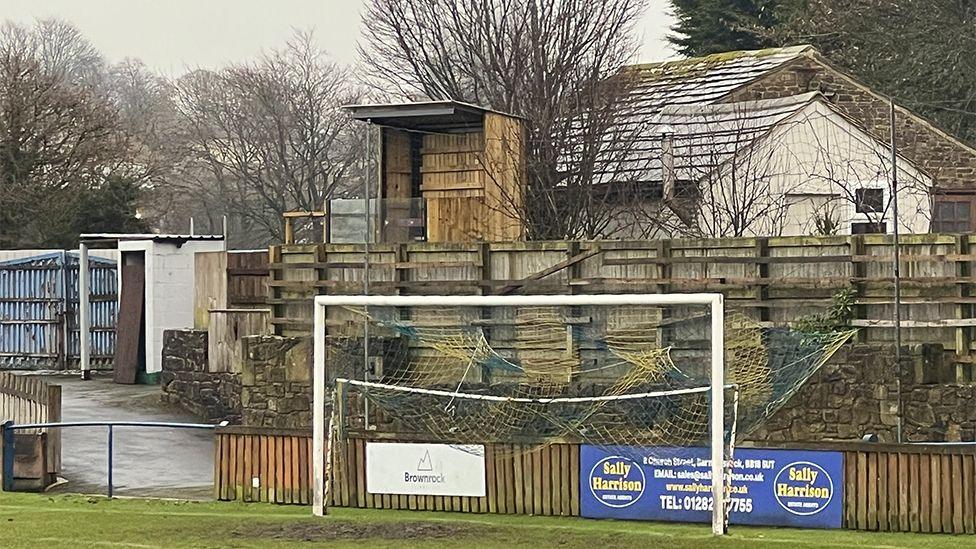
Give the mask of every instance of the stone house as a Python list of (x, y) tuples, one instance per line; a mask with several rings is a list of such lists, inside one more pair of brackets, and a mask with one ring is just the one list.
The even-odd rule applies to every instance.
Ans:
[[(700, 110), (698, 125), (703, 126), (708, 113), (737, 111), (737, 124), (754, 125), (755, 118), (769, 117), (770, 105), (801, 104), (800, 98), (812, 93), (825, 108), (821, 111), (874, 141), (867, 148), (873, 150), (874, 163), (860, 171), (849, 194), (855, 213), (861, 213), (865, 204), (879, 203), (886, 212), (889, 207), (890, 160), (884, 152), (890, 142), (890, 107), (888, 99), (833, 66), (810, 45), (762, 50), (724, 53), (697, 58), (632, 66), (625, 71), (630, 86), (618, 124), (629, 131), (628, 155), (602, 167), (607, 180), (639, 179), (644, 188), (651, 188), (668, 208), (661, 208), (681, 219), (682, 210), (703, 210), (700, 182), (689, 197), (673, 191), (682, 184), (680, 173), (675, 173), (675, 164), (701, 153), (680, 150), (672, 141), (674, 116), (695, 109)], [(908, 109), (896, 106), (896, 138), (899, 154), (899, 174), (918, 189), (923, 189), (928, 204), (913, 204), (909, 214), (925, 219), (902, 220), (902, 227), (914, 232), (969, 232), (976, 229), (976, 150)], [(806, 202), (806, 206), (789, 213), (790, 217), (809, 218), (816, 201), (842, 194), (828, 188), (812, 189), (804, 182), (805, 191), (787, 202)], [(891, 224), (844, 214), (835, 233), (891, 231)], [(711, 127), (698, 133), (727, 141), (730, 133), (743, 133), (712, 122)], [(826, 156), (841, 160), (852, 152), (846, 142), (834, 147)], [(619, 237), (676, 235), (681, 230), (609, 235)], [(811, 134), (805, 141), (822, 146), (822, 136)], [(821, 180), (838, 180), (835, 174), (815, 173)], [(685, 228), (697, 227), (696, 221), (685, 218)], [(778, 234), (804, 234), (797, 227)], [(901, 173), (906, 165), (919, 175)]]

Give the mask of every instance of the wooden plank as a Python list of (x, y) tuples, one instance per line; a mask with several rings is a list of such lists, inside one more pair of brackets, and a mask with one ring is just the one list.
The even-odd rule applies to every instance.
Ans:
[(286, 480), (286, 461), (283, 437), (275, 436), (270, 438), (274, 441), (275, 463), (275, 483), (276, 487), (275, 498), (275, 503), (286, 503), (286, 495), (287, 491)]
[(911, 532), (923, 532), (923, 521), (921, 508), (923, 499), (922, 496), (922, 470), (921, 457), (917, 454), (910, 454), (909, 457), (909, 519)]
[(253, 443), (253, 437), (244, 435), (243, 438), (242, 466), (241, 483), (242, 487), (241, 500), (245, 502), (253, 502), (251, 485), (252, 469), (254, 462), (252, 457), (253, 451), (252, 445)]
[(877, 486), (878, 500), (877, 504), (878, 508), (878, 531), (889, 531), (888, 513), (888, 493), (887, 454), (883, 453), (877, 453), (877, 469), (875, 476)]
[(952, 456), (944, 455), (940, 457), (940, 464), (941, 476), (940, 480), (941, 504), (942, 510), (941, 519), (942, 531), (945, 533), (954, 533), (953, 526), (953, 509), (954, 501), (952, 472)]
[(357, 502), (359, 508), (363, 508), (366, 506), (365, 499), (366, 488), (365, 487), (365, 441), (362, 439), (354, 439), (356, 454), (355, 453), (356, 478)]
[(524, 484), (523, 488), (524, 496), (524, 508), (526, 514), (534, 514), (534, 478), (536, 473), (533, 468), (532, 454), (536, 451), (533, 445), (523, 445), (521, 457)]
[(310, 438), (295, 438), (298, 442), (299, 446), (300, 476), (300, 502), (303, 506), (311, 504), (311, 484), (311, 467), (312, 461), (310, 447), (312, 442)]
[(538, 515), (543, 515), (543, 486), (542, 455), (545, 446), (539, 446), (534, 448), (531, 457), (532, 461), (533, 479), (533, 514)]
[(122, 285), (114, 355), (113, 378), (115, 383), (132, 384), (136, 383), (137, 371), (145, 370), (147, 357), (140, 356), (140, 343), (143, 335), (144, 315), (144, 293), (145, 265), (122, 265)]
[(230, 440), (228, 462), (229, 462), (228, 483), (228, 491), (227, 500), (232, 501), (237, 499), (236, 487), (237, 471), (237, 443), (240, 436), (230, 435)]
[(919, 484), (920, 488), (919, 495), (919, 507), (920, 531), (924, 533), (933, 532), (932, 512), (934, 508), (932, 504), (932, 464), (930, 458), (935, 457), (928, 455), (919, 455)]
[(552, 504), (551, 506), (552, 497), (551, 464), (550, 447), (547, 445), (541, 449), (542, 463), (541, 473), (542, 479), (542, 487), (541, 491), (542, 499), (542, 515), (552, 515)]
[(898, 515), (897, 519), (898, 531), (903, 532), (907, 532), (911, 531), (909, 516), (910, 486), (910, 479), (908, 471), (909, 457), (906, 453), (895, 453), (896, 459), (897, 474), (895, 476), (898, 486)]
[(522, 454), (523, 450), (520, 445), (512, 445), (513, 453), (512, 457), (514, 473), (514, 499), (515, 513), (520, 515), (525, 513), (524, 497), (525, 495), (524, 485), (525, 477), (523, 473), (523, 469)]
[(867, 455), (866, 485), (867, 493), (867, 521), (865, 529), (874, 531), (878, 529), (879, 525), (878, 520), (878, 490), (879, 486), (878, 479), (878, 454), (870, 451)]
[(848, 529), (857, 529), (857, 454), (854, 452), (844, 452), (844, 466), (845, 470), (844, 479), (844, 507), (843, 526)]
[(962, 455), (962, 462), (963, 519), (963, 532), (967, 534), (972, 534), (976, 533), (976, 455)]
[(505, 514), (509, 513), (507, 505), (507, 493), (505, 489), (505, 479), (506, 475), (504, 459), (505, 445), (501, 444), (494, 444), (494, 450), (495, 480), (497, 512), (501, 514)]
[(219, 501), (223, 499), (221, 478), (224, 470), (223, 453), (223, 443), (224, 435), (215, 434), (214, 459), (214, 471), (213, 475), (214, 483), (214, 498)]
[(288, 504), (292, 503), (291, 499), (292, 495), (291, 476), (291, 450), (288, 441), (288, 437), (281, 436), (275, 438), (279, 447), (281, 459), (279, 467), (281, 471), (281, 476), (282, 484), (279, 492), (281, 496), (280, 502)]
[(570, 473), (571, 485), (570, 489), (571, 499), (570, 515), (574, 516), (580, 516), (580, 466), (579, 457), (580, 445), (574, 444), (570, 446)]
[(942, 509), (942, 466), (940, 456), (930, 456), (930, 520), (932, 532), (939, 533), (943, 532)]
[(952, 518), (951, 525), (953, 534), (961, 534), (965, 533), (964, 519), (963, 474), (963, 455), (945, 456), (951, 460), (950, 467), (950, 474), (943, 476), (947, 477), (951, 485)]
[(869, 489), (868, 476), (868, 460), (867, 453), (863, 452), (857, 452), (857, 492), (858, 496), (857, 507), (857, 517), (856, 528), (860, 530), (868, 530), (868, 493)]
[(570, 461), (570, 447), (566, 444), (559, 444), (562, 468), (560, 472), (561, 482), (561, 492), (560, 496), (561, 502), (561, 515), (566, 516), (571, 516), (571, 486), (572, 478), (570, 472), (571, 468)]
[(551, 477), (551, 492), (550, 496), (552, 500), (552, 514), (557, 515), (561, 514), (562, 505), (560, 500), (561, 492), (562, 468), (561, 453), (559, 445), (554, 444), (549, 446), (551, 457), (550, 467)]
[(495, 446), (492, 444), (485, 444), (486, 460), (486, 487), (488, 510), (491, 513), (498, 513), (497, 494), (495, 467)]
[(537, 272), (515, 283), (498, 288), (494, 293), (496, 295), (507, 295), (524, 286), (530, 282), (542, 279), (579, 263), (603, 252), (597, 245), (596, 247), (573, 256), (552, 266)]
[(886, 453), (887, 469), (886, 473), (887, 483), (887, 519), (888, 529), (885, 531), (900, 531), (899, 522), (899, 500), (900, 492), (898, 478), (898, 454), (894, 453)]

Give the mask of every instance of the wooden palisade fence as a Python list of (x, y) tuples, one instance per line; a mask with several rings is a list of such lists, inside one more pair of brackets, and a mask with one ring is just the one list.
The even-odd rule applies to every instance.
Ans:
[[(889, 235), (861, 235), (853, 236), (715, 239), (708, 240), (467, 243), (374, 244), (370, 246), (370, 294), (480, 294), (525, 292), (559, 294), (717, 291), (726, 294), (728, 305), (764, 322), (786, 324), (805, 314), (824, 311), (836, 291), (852, 287), (857, 291), (854, 325), (862, 328), (860, 337), (867, 341), (891, 341), (893, 313), (893, 246)], [(976, 236), (924, 234), (901, 237), (902, 270), (903, 336), (905, 343), (940, 343), (955, 352), (959, 381), (971, 380), (976, 347), (974, 343), (976, 292), (976, 254), (969, 252)], [(271, 321), (278, 335), (306, 335), (311, 330), (311, 296), (328, 293), (353, 294), (363, 291), (364, 256), (362, 244), (279, 245), (271, 248), (268, 304), (274, 309)]]
[[(846, 529), (879, 531), (966, 534), (976, 534), (976, 450), (973, 446), (900, 445), (837, 442), (807, 445), (803, 448), (844, 452), (843, 516)], [(435, 510), (482, 513), (580, 516), (579, 445), (559, 444), (530, 449), (516, 445), (486, 444), (486, 497), (413, 496), (370, 493), (366, 491), (365, 438), (352, 437), (334, 456), (330, 506), (383, 509)], [(218, 430), (215, 464), (215, 490), (217, 499), (302, 504), (311, 502), (311, 438), (307, 432), (229, 427)]]
[[(0, 372), (0, 422), (11, 422), (19, 424), (57, 422), (61, 421), (61, 386), (49, 383), (38, 377), (17, 375), (7, 372)], [(61, 473), (61, 436), (59, 428), (42, 431), (23, 431), (15, 434), (17, 451), (14, 463), (14, 476), (18, 484), (24, 483), (34, 488), (42, 488), (54, 480)]]

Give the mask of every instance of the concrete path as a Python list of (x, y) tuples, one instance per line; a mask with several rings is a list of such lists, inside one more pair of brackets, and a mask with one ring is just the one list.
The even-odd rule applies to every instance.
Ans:
[[(116, 427), (114, 439), (114, 489), (116, 495), (208, 499), (212, 497), (213, 457), (213, 432), (204, 430), (125, 427)], [(200, 422), (198, 418), (159, 402), (160, 386), (113, 384), (110, 378), (100, 377), (90, 381), (82, 381), (76, 377), (56, 376), (47, 380), (62, 386), (62, 421), (93, 421), (106, 420), (129, 421)], [(74, 427), (62, 429), (62, 474), (69, 482), (58, 491), (105, 494), (107, 487), (107, 427)]]

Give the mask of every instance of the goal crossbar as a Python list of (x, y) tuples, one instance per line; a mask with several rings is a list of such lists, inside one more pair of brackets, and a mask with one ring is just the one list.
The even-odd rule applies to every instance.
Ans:
[(314, 297), (313, 404), (313, 514), (320, 516), (326, 513), (326, 427), (325, 408), (327, 396), (326, 387), (326, 307), (535, 307), (558, 306), (679, 306), (701, 305), (709, 307), (711, 328), (710, 363), (710, 384), (707, 390), (710, 395), (710, 446), (713, 507), (712, 516), (712, 533), (723, 536), (725, 527), (724, 390), (724, 300), (722, 294), (706, 293), (684, 294), (619, 294), (573, 295), (450, 296), (446, 295), (404, 296), (327, 295)]

